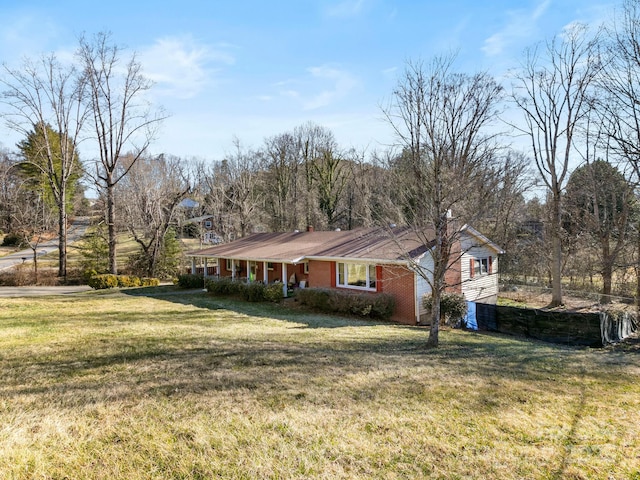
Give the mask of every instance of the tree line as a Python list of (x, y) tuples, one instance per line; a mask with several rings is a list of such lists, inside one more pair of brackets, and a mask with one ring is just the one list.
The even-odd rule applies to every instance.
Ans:
[[(30, 239), (45, 225), (56, 224), (60, 241), (60, 277), (66, 274), (64, 243), (68, 215), (87, 180), (98, 193), (107, 247), (107, 272), (116, 273), (117, 232), (128, 230), (140, 247), (138, 267), (150, 273), (167, 266), (167, 241), (189, 217), (211, 215), (217, 234), (227, 241), (258, 231), (349, 229), (365, 226), (410, 225), (426, 242), (434, 239), (433, 272), (418, 272), (432, 284), (434, 321), (439, 319), (439, 296), (446, 288), (445, 276), (455, 252), (457, 230), (449, 226), (471, 224), (506, 250), (500, 269), (512, 278), (545, 278), (552, 287), (552, 305), (563, 304), (562, 278), (599, 278), (604, 301), (613, 293), (614, 279), (636, 275), (636, 296), (640, 298), (640, 216), (638, 212), (638, 186), (640, 179), (640, 112), (637, 91), (640, 87), (640, 0), (626, 0), (608, 26), (569, 25), (558, 35), (524, 51), (522, 62), (502, 83), (486, 72), (468, 73), (458, 71), (454, 54), (408, 61), (381, 113), (397, 138), (394, 147), (372, 151), (342, 148), (329, 128), (309, 122), (264, 139), (260, 146), (248, 146), (234, 138), (233, 151), (220, 160), (206, 161), (150, 152), (151, 142), (164, 115), (161, 109), (144, 103), (144, 94), (151, 86), (134, 54), (126, 58), (125, 68), (117, 68), (125, 55), (105, 33), (80, 40), (75, 64), (61, 64), (52, 54), (14, 69), (5, 66), (2, 81), (7, 125), (25, 135), (16, 152), (0, 153), (0, 228), (9, 232), (30, 222)], [(99, 151), (94, 159), (79, 159), (78, 148), (84, 142)], [(513, 148), (514, 135), (527, 140), (524, 148)], [(183, 208), (186, 197), (197, 202), (197, 207)], [(437, 320), (429, 336), (437, 344)]]

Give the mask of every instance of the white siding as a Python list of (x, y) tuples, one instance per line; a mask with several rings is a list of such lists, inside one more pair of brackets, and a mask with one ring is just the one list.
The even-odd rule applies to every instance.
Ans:
[[(493, 248), (489, 248), (480, 244), (475, 238), (468, 235), (462, 235), (461, 240), (462, 253), (461, 264), (461, 270), (462, 292), (466, 300), (471, 301), (475, 301), (484, 299), (495, 298), (498, 293), (498, 280), (499, 262), (497, 253)], [(471, 259), (489, 258), (490, 256), (492, 260), (491, 274), (484, 274), (471, 278), (471, 272), (470, 263)]]
[[(417, 304), (418, 318), (421, 319), (426, 313), (422, 300), (425, 294), (431, 294), (431, 289), (428, 282), (420, 275), (416, 273), (416, 300)], [(420, 261), (419, 264), (423, 271), (427, 274), (429, 278), (432, 278), (433, 266), (433, 260), (428, 251)]]

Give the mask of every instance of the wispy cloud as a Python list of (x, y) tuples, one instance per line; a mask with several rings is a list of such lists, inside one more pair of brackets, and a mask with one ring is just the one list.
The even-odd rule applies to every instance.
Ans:
[(339, 3), (331, 5), (325, 10), (325, 14), (330, 17), (347, 18), (357, 16), (361, 14), (364, 10), (366, 5), (366, 0), (344, 0)]
[(348, 72), (325, 65), (323, 66), (309, 68), (308, 71), (314, 79), (319, 80), (324, 84), (329, 84), (329, 87), (310, 97), (303, 102), (303, 108), (306, 110), (312, 110), (326, 106), (338, 99), (344, 98), (356, 86), (357, 81), (353, 75)]
[(513, 43), (519, 40), (528, 38), (534, 32), (536, 23), (547, 11), (552, 0), (545, 0), (541, 2), (531, 11), (520, 9), (507, 12), (508, 18), (508, 23), (503, 29), (486, 39), (482, 49), (487, 56), (496, 56), (501, 54)]
[(228, 51), (230, 46), (226, 45), (211, 46), (199, 43), (190, 36), (183, 37), (166, 37), (159, 39), (151, 46), (140, 51), (139, 56), (146, 75), (157, 84), (159, 91), (166, 95), (181, 98), (191, 98), (197, 95), (212, 79), (213, 74), (223, 65), (229, 65), (235, 62), (234, 58)]

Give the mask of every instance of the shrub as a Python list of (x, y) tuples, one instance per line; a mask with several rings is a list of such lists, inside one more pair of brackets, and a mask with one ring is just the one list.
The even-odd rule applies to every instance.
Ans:
[(93, 275), (88, 281), (87, 284), (94, 289), (106, 289), (120, 287), (124, 288), (128, 287), (153, 286), (158, 286), (160, 283), (159, 279), (155, 278), (142, 278), (134, 276), (105, 274)]
[(203, 287), (204, 283), (204, 279), (202, 275), (188, 274), (178, 275), (177, 282), (177, 286), (184, 288), (199, 288)]
[(24, 235), (14, 232), (9, 232), (3, 239), (2, 246), (7, 247), (21, 247), (27, 245), (25, 240)]
[(329, 300), (330, 300), (330, 290), (317, 288), (306, 288), (298, 291), (297, 294), (301, 304), (322, 311), (327, 312), (331, 311)]
[(279, 303), (284, 299), (284, 294), (282, 284), (277, 284), (273, 283), (275, 284), (270, 284), (265, 286), (264, 291), (264, 300), (270, 302), (275, 303)]
[(342, 292), (338, 290), (328, 289), (309, 288), (300, 290), (297, 295), (302, 304), (321, 311), (342, 314), (347, 314), (356, 315), (362, 317), (388, 320), (392, 316), (395, 309), (395, 301), (394, 297), (388, 294), (380, 293), (375, 294)]
[(218, 279), (211, 279), (206, 282), (206, 287), (209, 292), (215, 295), (219, 295), (223, 296), (230, 295), (239, 295), (243, 293), (246, 284), (244, 282), (233, 280), (228, 277), (223, 277)]
[[(464, 297), (462, 294), (452, 293), (443, 293), (441, 296), (440, 306), (441, 312), (441, 319), (444, 319), (444, 323), (455, 325), (464, 319), (467, 312), (467, 305)], [(433, 298), (431, 294), (428, 294), (423, 297), (423, 305), (427, 310), (431, 310), (433, 305)]]
[(136, 276), (122, 275), (117, 276), (118, 283), (118, 287), (126, 288), (127, 287), (138, 287), (142, 285), (141, 279)]
[(265, 287), (262, 283), (253, 282), (248, 284), (244, 284), (242, 294), (245, 300), (252, 302), (259, 302), (264, 301), (265, 297), (264, 295)]
[(96, 289), (103, 289), (116, 288), (118, 285), (118, 280), (116, 275), (110, 274), (100, 274), (93, 276), (89, 279), (88, 284), (91, 288)]
[(148, 277), (144, 277), (138, 280), (140, 280), (140, 286), (147, 287), (159, 286), (161, 281), (157, 278), (153, 277), (153, 278)]

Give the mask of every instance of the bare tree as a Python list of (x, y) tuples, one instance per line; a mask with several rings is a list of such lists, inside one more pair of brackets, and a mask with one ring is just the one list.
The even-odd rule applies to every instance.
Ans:
[(296, 204), (297, 200), (298, 161), (297, 156), (298, 151), (294, 136), (290, 133), (283, 133), (266, 139), (264, 147), (265, 169), (263, 192), (265, 196), (265, 206), (266, 212), (271, 219), (270, 224), (272, 230), (277, 231), (293, 230), (299, 228)]
[(562, 196), (571, 166), (570, 162), (575, 148), (577, 129), (590, 108), (591, 88), (601, 69), (602, 63), (597, 51), (598, 35), (592, 36), (585, 25), (573, 25), (560, 36), (554, 38), (546, 44), (546, 48), (542, 54), (535, 48), (527, 51), (524, 65), (515, 75), (512, 96), (514, 103), (523, 113), (524, 125), (514, 124), (515, 128), (529, 138), (533, 156), (538, 173), (549, 193), (550, 205), (550, 215), (549, 224), (552, 243), (552, 294), (551, 307), (563, 304), (561, 279), (563, 259), (562, 242)]
[[(633, 172), (636, 189), (640, 182), (640, 104), (638, 100), (640, 96), (640, 0), (625, 0), (620, 16), (616, 17), (615, 22), (607, 31), (608, 42), (606, 67), (600, 81), (601, 92), (607, 92), (597, 106), (606, 122), (610, 148), (625, 164), (625, 168)], [(640, 220), (636, 220), (637, 224), (634, 230), (635, 240), (636, 260), (633, 264), (636, 272), (636, 289), (637, 307), (640, 312)]]
[(486, 130), (496, 118), (502, 89), (489, 74), (479, 73), (471, 76), (452, 72), (453, 56), (437, 57), (427, 66), (422, 63), (409, 63), (394, 92), (391, 104), (384, 109), (385, 116), (394, 130), (403, 151), (404, 172), (402, 188), (405, 215), (421, 243), (434, 246), (430, 251), (432, 258), (432, 271), (427, 271), (415, 262), (412, 267), (430, 284), (433, 299), (431, 326), (427, 346), (434, 347), (438, 345), (440, 317), (440, 299), (447, 286), (446, 272), (456, 260), (457, 236), (460, 230), (455, 226), (469, 222), (495, 181), (491, 176), (496, 156), (495, 134), (489, 134)]
[(226, 179), (226, 185), (222, 185), (224, 196), (230, 211), (237, 220), (240, 236), (243, 237), (250, 233), (251, 227), (256, 225), (256, 217), (261, 200), (257, 186), (259, 179), (259, 158), (256, 152), (244, 148), (241, 144), (239, 139), (234, 139), (235, 152), (223, 161), (221, 167), (221, 172)]
[[(146, 92), (152, 87), (152, 83), (143, 76), (142, 67), (134, 53), (128, 59), (125, 65), (121, 66), (123, 50), (112, 43), (109, 33), (99, 33), (89, 40), (84, 37), (80, 39), (80, 46), (77, 54), (84, 70), (84, 79), (87, 85), (90, 113), (99, 154), (94, 179), (96, 186), (106, 194), (106, 223), (108, 227), (109, 261), (109, 269), (112, 274), (117, 274), (117, 261), (116, 257), (117, 243), (115, 187), (122, 178), (126, 176), (135, 163), (146, 154), (160, 122), (165, 118), (161, 111), (153, 111), (145, 98)], [(127, 152), (132, 153), (128, 157), (126, 168), (120, 168), (121, 161)]]
[(161, 155), (153, 158), (138, 158), (134, 166), (129, 168), (128, 162), (133, 160), (133, 157), (127, 157), (122, 160), (121, 168), (129, 169), (129, 174), (118, 183), (118, 193), (128, 200), (123, 205), (123, 212), (129, 232), (142, 249), (141, 265), (146, 275), (155, 276), (173, 272), (159, 272), (158, 268), (164, 251), (166, 236), (169, 230), (176, 222), (176, 212), (181, 201), (191, 192), (192, 182), (187, 164), (181, 158)]
[(6, 89), (1, 97), (11, 110), (4, 116), (10, 128), (28, 137), (35, 130), (40, 132), (43, 140), (32, 146), (37, 150), (32, 157), (24, 159), (43, 174), (48, 181), (58, 212), (59, 265), (58, 276), (67, 277), (67, 234), (68, 218), (67, 205), (69, 184), (77, 173), (78, 146), (84, 122), (87, 114), (84, 102), (86, 87), (84, 80), (73, 65), (62, 65), (52, 53), (35, 62), (26, 59), (21, 69), (12, 69), (5, 65), (4, 70), (6, 77), (0, 80)]

